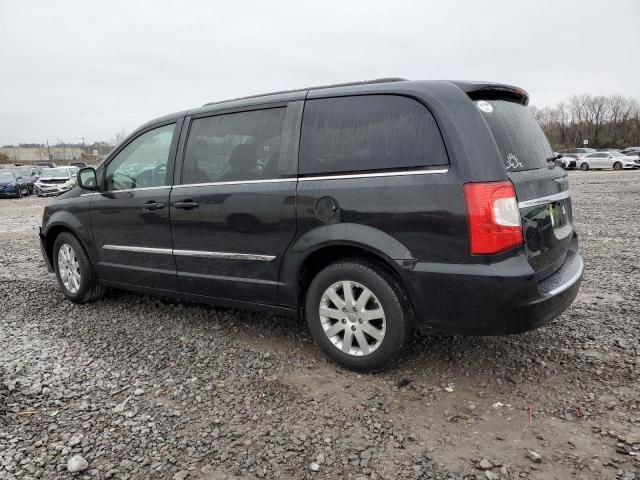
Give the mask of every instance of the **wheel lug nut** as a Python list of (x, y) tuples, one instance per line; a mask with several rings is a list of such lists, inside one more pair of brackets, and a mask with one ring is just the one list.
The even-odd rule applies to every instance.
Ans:
[(354, 325), (352, 325), (351, 328), (352, 331), (356, 331), (356, 326)]
[(344, 325), (347, 321), (346, 319), (345, 319), (343, 319), (341, 320)]
[(361, 325), (363, 322), (363, 321), (360, 317), (360, 319), (358, 319), (358, 321)]

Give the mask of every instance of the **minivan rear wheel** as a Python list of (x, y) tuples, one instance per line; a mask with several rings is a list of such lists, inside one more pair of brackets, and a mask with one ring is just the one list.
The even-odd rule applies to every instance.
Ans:
[(351, 370), (366, 372), (380, 370), (392, 364), (400, 355), (413, 336), (412, 310), (407, 296), (397, 281), (383, 269), (371, 263), (353, 260), (334, 263), (322, 270), (312, 281), (307, 292), (305, 305), (307, 322), (312, 336), (325, 355), (337, 363)]
[(98, 283), (96, 275), (87, 255), (82, 246), (75, 236), (64, 231), (56, 237), (53, 249), (53, 263), (57, 279), (63, 293), (72, 302), (81, 304), (97, 300), (104, 294), (105, 288)]
[(583, 163), (580, 165), (580, 169), (583, 171), (588, 171), (589, 169), (589, 165), (587, 163)]
[(613, 169), (616, 170), (622, 170), (622, 166), (621, 162), (615, 162), (613, 166)]

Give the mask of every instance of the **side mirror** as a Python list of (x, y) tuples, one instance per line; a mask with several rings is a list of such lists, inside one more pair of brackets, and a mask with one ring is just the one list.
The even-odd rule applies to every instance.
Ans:
[(91, 167), (87, 167), (79, 170), (77, 174), (77, 182), (80, 187), (84, 189), (89, 190), (97, 191), (98, 189), (97, 175), (95, 169)]

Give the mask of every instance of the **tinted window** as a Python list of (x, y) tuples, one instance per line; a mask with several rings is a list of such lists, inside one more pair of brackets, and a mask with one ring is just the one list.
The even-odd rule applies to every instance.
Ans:
[(502, 156), (503, 164), (508, 171), (520, 171), (548, 167), (547, 159), (553, 158), (553, 151), (543, 131), (527, 107), (517, 103), (499, 100), (481, 102), (490, 104), (493, 108), (484, 108), (480, 110), (488, 124)]
[(105, 188), (109, 191), (114, 191), (128, 189), (154, 187), (167, 185), (167, 167), (175, 123), (148, 131), (132, 141), (111, 160), (106, 168)]
[(310, 100), (305, 103), (301, 138), (299, 170), (301, 174), (320, 174), (344, 172), (357, 172), (365, 170), (403, 169), (449, 164), (442, 138), (432, 115), (421, 103), (405, 97), (388, 95), (367, 95), (363, 96)]
[(185, 153), (183, 183), (190, 184), (213, 182), (238, 181), (278, 178), (280, 174), (279, 165), (280, 161), (282, 132), (286, 109), (282, 108), (266, 109), (196, 119), (192, 121)]

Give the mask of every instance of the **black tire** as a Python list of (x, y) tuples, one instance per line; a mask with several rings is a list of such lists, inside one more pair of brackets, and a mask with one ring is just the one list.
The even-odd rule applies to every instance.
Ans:
[[(64, 232), (58, 235), (54, 243), (53, 252), (53, 265), (58, 283), (64, 295), (71, 301), (75, 303), (81, 304), (97, 300), (102, 297), (106, 288), (99, 284), (94, 270), (84, 249), (76, 237), (72, 233)], [(80, 284), (78, 289), (74, 292), (70, 291), (64, 284), (61, 278), (58, 259), (61, 247), (66, 244), (72, 248), (79, 266), (80, 278)]]
[(583, 171), (588, 171), (589, 169), (589, 165), (585, 162), (580, 165), (580, 169)]
[[(345, 260), (330, 265), (315, 276), (307, 290), (305, 306), (306, 318), (312, 337), (327, 357), (346, 368), (360, 372), (378, 371), (390, 366), (398, 359), (413, 338), (414, 332), (413, 312), (406, 292), (396, 279), (385, 270), (372, 263), (356, 260)], [(343, 281), (350, 281), (358, 283), (371, 291), (384, 311), (386, 325), (384, 335), (378, 346), (369, 354), (361, 356), (345, 353), (329, 339), (323, 328), (319, 310), (323, 294), (329, 287)], [(350, 320), (356, 326), (356, 320)]]
[(622, 166), (621, 162), (615, 162), (613, 166), (613, 169), (616, 170), (622, 170)]
[(22, 189), (18, 184), (17, 189), (17, 198), (19, 199), (23, 197), (22, 190)]

